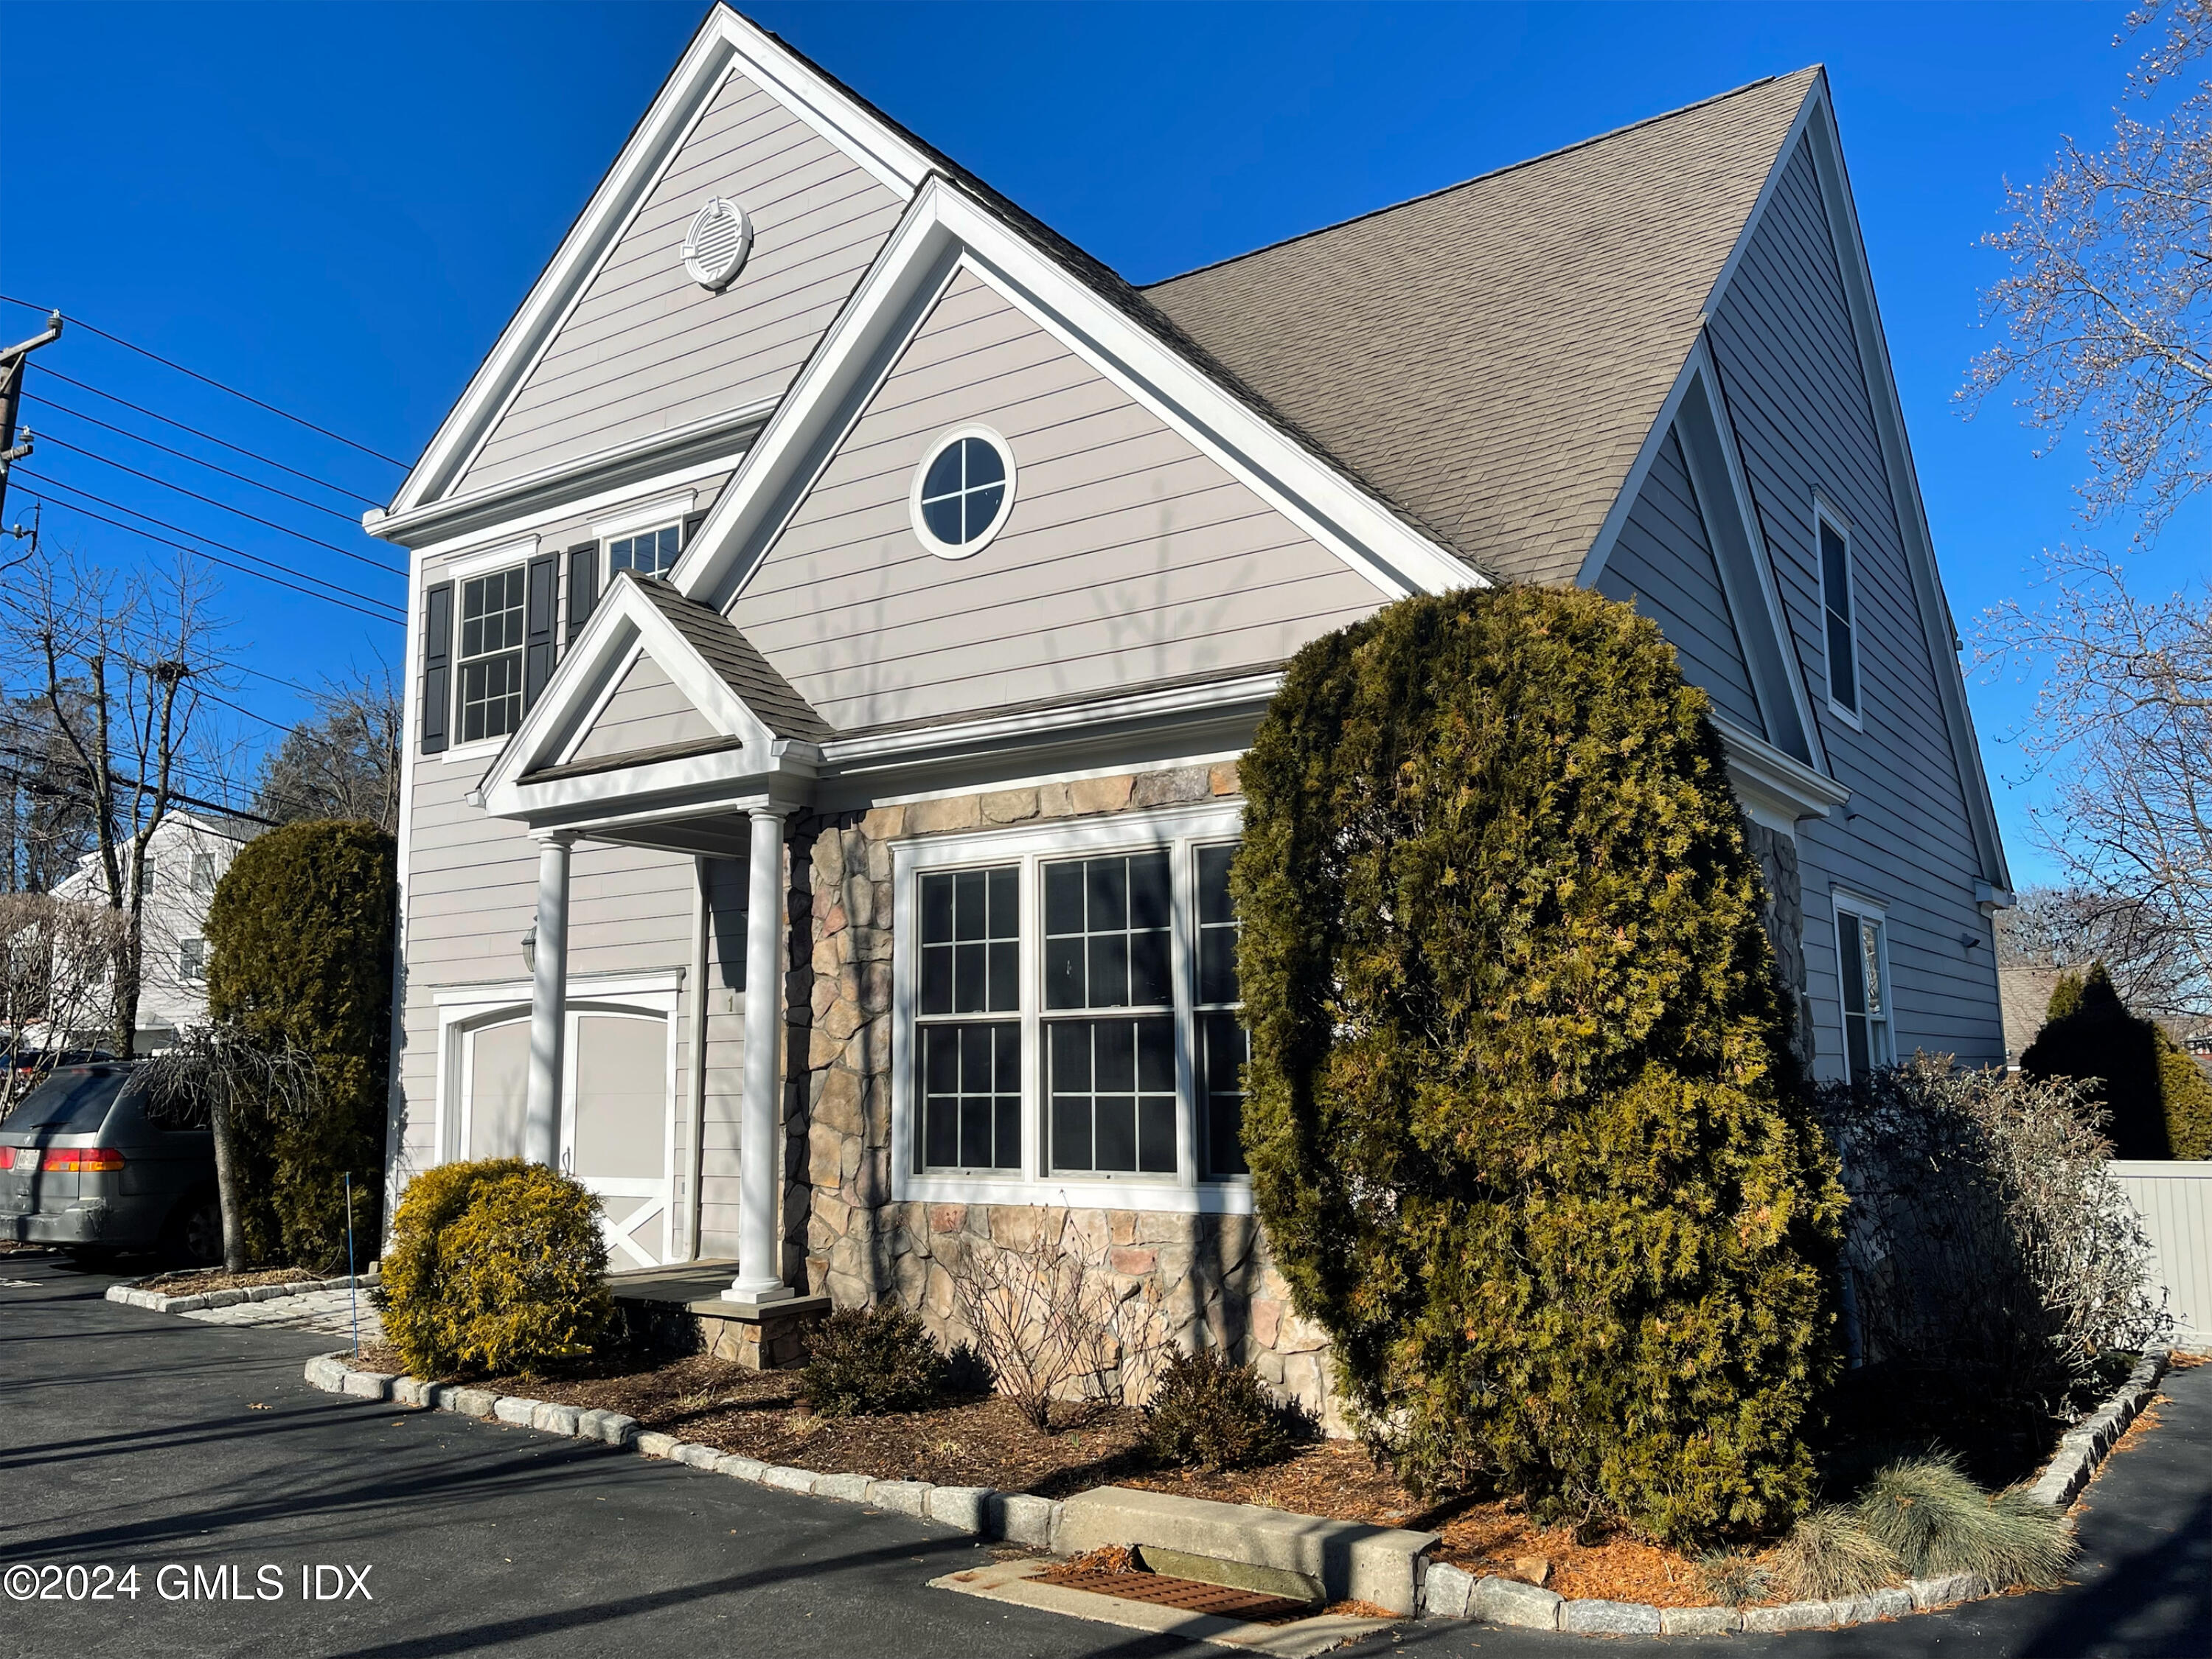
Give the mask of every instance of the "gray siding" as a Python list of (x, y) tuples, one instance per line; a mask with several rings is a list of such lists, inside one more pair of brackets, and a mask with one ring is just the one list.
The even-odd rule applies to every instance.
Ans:
[(651, 655), (640, 654), (568, 757), (569, 761), (588, 761), (634, 753), (661, 745), (709, 739), (720, 735), (714, 726), (696, 709)]
[[(1809, 975), (1822, 1071), (1841, 1067), (1841, 1042), (1830, 890), (1840, 884), (1887, 903), (1900, 1055), (1922, 1048), (1978, 1061), (2002, 1060), (2002, 1036), (1990, 924), (1974, 902), (1979, 870), (1959, 765), (1942, 710), (1926, 634), (1917, 609), (1816, 178), (1801, 143), (1711, 326), (1714, 349), (1801, 664), (1835, 776), (1853, 791), (1850, 818), (1807, 823), (1801, 829)], [(1813, 512), (1816, 491), (1851, 520), (1858, 605), (1863, 732), (1827, 710)]]
[[(464, 493), (781, 393), (845, 301), (903, 209), (904, 202), (750, 81), (732, 72), (455, 487)], [(710, 196), (738, 200), (754, 224), (754, 247), (739, 276), (720, 295), (703, 290), (684, 273), (679, 254), (689, 222)]]
[(1709, 693), (1717, 710), (1754, 733), (1766, 735), (1743, 653), (1679, 440), (1670, 427), (1595, 586), (1607, 597), (1634, 604), (1641, 613), (1654, 619), (1677, 649), (1685, 677)]
[[(730, 610), (732, 621), (836, 728), (847, 731), (893, 721), (981, 710), (1037, 698), (1078, 696), (1195, 673), (1279, 662), (1316, 635), (1373, 610), (1377, 591), (979, 279), (963, 271), (933, 310)], [(908, 501), (912, 476), (939, 433), (973, 421), (988, 423), (1008, 440), (1018, 472), (1015, 502), (1004, 530), (977, 556), (950, 562), (927, 551), (910, 529)]]

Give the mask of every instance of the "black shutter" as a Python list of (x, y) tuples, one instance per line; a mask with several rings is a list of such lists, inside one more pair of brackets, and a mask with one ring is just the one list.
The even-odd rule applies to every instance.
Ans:
[(708, 515), (704, 512), (687, 516), (683, 521), (680, 554), (681, 550), (688, 550), (696, 534)]
[(450, 580), (428, 586), (424, 596), (423, 672), (421, 712), (421, 752), (440, 753), (448, 748), (451, 708), (451, 661), (453, 588)]
[(527, 567), (525, 653), (524, 707), (532, 708), (556, 665), (556, 633), (561, 555), (550, 553), (532, 558)]
[(595, 607), (598, 596), (599, 543), (595, 541), (573, 548), (568, 553), (568, 609), (566, 642), (574, 642)]

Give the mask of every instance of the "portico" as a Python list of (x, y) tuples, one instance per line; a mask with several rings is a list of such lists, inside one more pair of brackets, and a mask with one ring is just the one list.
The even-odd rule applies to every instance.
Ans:
[[(720, 1296), (734, 1317), (794, 1298), (780, 1261), (778, 1221), (784, 1057), (783, 960), (787, 941), (786, 823), (811, 796), (820, 724), (722, 617), (656, 582), (626, 577), (610, 589), (542, 698), (486, 775), (477, 796), (487, 813), (523, 824), (538, 850), (538, 874), (531, 958), (528, 1071), (523, 1120), (525, 1156), (556, 1167), (562, 1162), (563, 1085), (576, 1071), (563, 1050), (570, 1015), (571, 868), (580, 843), (641, 848), (744, 866), (743, 1046), (736, 1181), (738, 1271)], [(702, 975), (686, 988), (693, 1097), (702, 1094), (708, 1009)], [(646, 679), (678, 692), (683, 712), (648, 721), (624, 702)], [(686, 1194), (694, 1214), (703, 1199), (696, 1182)]]

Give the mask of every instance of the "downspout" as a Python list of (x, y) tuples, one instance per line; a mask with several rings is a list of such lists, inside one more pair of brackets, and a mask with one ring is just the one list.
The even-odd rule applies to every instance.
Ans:
[(689, 1188), (689, 1234), (686, 1260), (700, 1260), (703, 1205), (703, 1134), (708, 1050), (709, 923), (711, 889), (708, 859), (694, 854), (696, 898), (694, 923), (690, 1013), (692, 1052)]

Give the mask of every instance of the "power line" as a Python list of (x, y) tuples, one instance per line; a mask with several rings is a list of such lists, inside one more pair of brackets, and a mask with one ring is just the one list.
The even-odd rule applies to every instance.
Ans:
[[(407, 471), (409, 464), (378, 451), (204, 374), (67, 313), (63, 313), (70, 323), (178, 372), (392, 465)], [(0, 301), (36, 310), (46, 310), (15, 297), (0, 295)]]
[[(341, 606), (384, 623), (403, 624), (405, 613), (400, 607), (348, 588), (340, 592), (356, 594), (362, 604), (335, 592), (302, 586), (252, 565), (237, 563), (206, 551), (204, 548), (170, 540), (67, 501), (57, 500), (56, 505), (147, 539), (177, 549), (226, 568), (235, 570), (299, 593)], [(187, 536), (198, 534), (70, 485), (60, 484), (40, 476), (24, 473), (18, 466), (14, 476), (52, 489), (61, 489)], [(199, 537), (201, 540), (249, 560), (253, 556), (210, 538)], [(37, 500), (55, 499), (32, 489), (26, 491)], [(366, 608), (372, 604), (394, 613), (388, 616)]]
[(404, 568), (389, 565), (353, 550), (239, 508), (61, 439), (45, 433), (42, 441), (86, 457), (99, 463), (314, 545), (323, 547), (386, 573), (403, 576), (407, 574)]
[[(208, 800), (191, 796), (173, 788), (163, 789), (143, 780), (110, 771), (111, 787), (161, 793), (180, 804), (271, 825), (276, 821), (226, 803)], [(45, 755), (0, 744), (0, 754), (90, 776), (92, 769), (82, 760), (72, 757)], [(36, 780), (17, 775), (20, 782), (36, 790)], [(187, 770), (172, 761), (172, 770)]]
[(31, 393), (31, 399), (70, 416), (220, 474), (338, 519), (352, 526), (359, 525), (356, 516), (301, 496), (140, 434), (86, 414), (39, 394)]
[(381, 507), (383, 502), (221, 438), (54, 369), (41, 367), (41, 374), (156, 420), (210, 442), (372, 507)]

